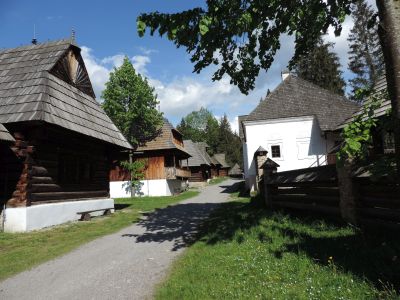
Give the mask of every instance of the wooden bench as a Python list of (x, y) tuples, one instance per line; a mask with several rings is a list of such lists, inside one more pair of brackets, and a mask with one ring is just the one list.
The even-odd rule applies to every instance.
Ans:
[(100, 211), (104, 211), (103, 215), (109, 215), (111, 214), (111, 210), (114, 209), (113, 207), (111, 208), (106, 208), (94, 210), (79, 212), (76, 213), (79, 215), (81, 215), (80, 220), (81, 221), (89, 221), (91, 218), (91, 213)]

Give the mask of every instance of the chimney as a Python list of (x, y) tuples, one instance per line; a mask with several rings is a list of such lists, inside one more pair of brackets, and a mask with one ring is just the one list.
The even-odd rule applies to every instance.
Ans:
[(33, 33), (33, 37), (31, 42), (33, 45), (37, 45), (36, 32), (36, 27), (34, 23)]
[(285, 70), (282, 70), (281, 74), (283, 82), (290, 74), (290, 71), (287, 69), (283, 69)]

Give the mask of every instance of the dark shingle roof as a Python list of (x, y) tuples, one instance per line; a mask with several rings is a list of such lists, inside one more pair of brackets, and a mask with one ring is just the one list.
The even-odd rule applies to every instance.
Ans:
[(249, 115), (241, 115), (243, 116), (238, 116), (238, 120), (239, 136), (241, 139), (245, 138), (244, 134), (243, 121), (246, 121), (248, 116)]
[[(80, 49), (69, 40), (61, 40), (39, 44), (3, 50), (0, 51), (0, 123), (11, 123), (27, 121), (43, 121), (113, 144), (126, 148), (132, 147), (95, 100), (93, 92), (87, 72), (80, 54)], [(59, 66), (73, 56), (75, 70), (69, 69), (71, 73), (67, 72), (62, 73), (54, 66)], [(73, 73), (76, 79), (82, 79), (80, 87), (76, 81), (76, 86), (60, 79)], [(61, 68), (61, 72), (68, 70), (68, 65), (65, 70)]]
[(180, 151), (183, 156), (190, 157), (190, 155), (185, 148), (174, 141), (174, 134), (181, 138), (181, 134), (173, 126), (168, 120), (164, 118), (163, 124), (157, 137), (148, 142), (144, 145), (138, 147), (135, 151), (137, 152), (150, 151), (161, 150), (165, 150), (170, 149)]
[(5, 142), (10, 143), (15, 142), (15, 139), (13, 137), (4, 126), (0, 122), (0, 142)]
[(241, 175), (243, 172), (240, 167), (236, 162), (235, 165), (228, 171), (228, 175)]
[(218, 153), (220, 154), (216, 154), (213, 156), (213, 160), (214, 158), (222, 167), (223, 168), (228, 168), (230, 167), (227, 163), (225, 159), (225, 153)]
[[(392, 107), (390, 99), (388, 100), (384, 100), (379, 108), (378, 108), (374, 111), (374, 115), (375, 117), (379, 117), (385, 115), (388, 110)], [(374, 87), (375, 92), (378, 93), (385, 91), (387, 88), (386, 76), (384, 75), (379, 78), (376, 83)], [(355, 116), (361, 114), (363, 110), (363, 106), (362, 106), (353, 114), (337, 127), (338, 129), (342, 129), (343, 128), (353, 120)], [(365, 103), (368, 103), (368, 99), (367, 102)]]
[(338, 124), (342, 123), (345, 119), (352, 115), (360, 106), (348, 100), (344, 97), (333, 93), (309, 82), (292, 75), (290, 75), (273, 91), (246, 117), (246, 121), (251, 121), (308, 116), (315, 116), (322, 131), (326, 131), (335, 130)]
[(192, 156), (188, 159), (188, 163), (184, 160), (182, 161), (182, 165), (192, 167), (204, 165), (210, 165), (210, 163), (204, 155), (204, 154), (201, 150), (198, 144), (193, 142), (192, 140), (185, 140), (183, 141), (186, 151)]

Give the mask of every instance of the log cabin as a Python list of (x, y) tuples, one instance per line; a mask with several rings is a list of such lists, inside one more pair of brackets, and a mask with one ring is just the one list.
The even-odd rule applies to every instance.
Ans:
[(189, 183), (191, 185), (201, 185), (201, 183), (207, 182), (207, 180), (211, 178), (211, 166), (212, 164), (211, 159), (205, 150), (202, 144), (196, 143), (191, 140), (184, 140), (184, 144), (187, 151), (191, 156), (188, 160), (183, 160), (182, 165), (189, 168), (190, 172)]
[(229, 164), (226, 161), (225, 157), (225, 153), (219, 153), (213, 155), (213, 159), (217, 162), (217, 176), (220, 177), (228, 176), (228, 172), (230, 168)]
[[(182, 161), (187, 160), (190, 156), (184, 145), (181, 133), (175, 129), (169, 121), (164, 118), (163, 124), (159, 131), (157, 137), (136, 148), (133, 152), (133, 160), (141, 160), (145, 161), (144, 180), (140, 180), (142, 185), (140, 191), (134, 192), (138, 196), (168, 196), (176, 194), (186, 188), (188, 178), (190, 177), (190, 170), (186, 167), (182, 167)], [(124, 173), (119, 167), (118, 171), (113, 171), (110, 177), (110, 188), (111, 196), (116, 197), (131, 197), (131, 192), (128, 186), (129, 174)]]
[(7, 147), (1, 146), (0, 169), (0, 197), (5, 216), (4, 231), (28, 231), (79, 219), (78, 212), (96, 210), (101, 214), (103, 209), (114, 208), (114, 202), (109, 196), (109, 186), (108, 175), (112, 158), (123, 150), (128, 150), (132, 147), (95, 100), (95, 95), (79, 48), (73, 40), (67, 39), (2, 50), (0, 52), (0, 121), (15, 140)]

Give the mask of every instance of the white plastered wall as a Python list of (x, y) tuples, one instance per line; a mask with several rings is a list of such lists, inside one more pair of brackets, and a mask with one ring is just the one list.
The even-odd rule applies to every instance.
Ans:
[[(255, 151), (261, 146), (268, 151), (268, 157), (280, 165), (277, 171), (282, 171), (312, 167), (326, 164), (326, 154), (333, 145), (334, 141), (327, 139), (321, 131), (315, 117), (311, 116), (296, 118), (289, 118), (259, 121), (245, 121), (244, 126), (246, 141), (243, 146), (244, 164), (245, 170), (244, 170), (247, 187), (254, 191), (256, 174), (254, 155)], [(271, 146), (279, 144), (281, 152), (281, 157), (277, 158), (272, 157)]]
[[(172, 195), (176, 193), (181, 189), (182, 185), (182, 181), (178, 179), (154, 179), (152, 180), (142, 180), (141, 183), (142, 184), (140, 193), (136, 193), (136, 195), (143, 196), (168, 196)], [(129, 185), (128, 181), (117, 181), (113, 182), (110, 182), (110, 196), (114, 198), (119, 198), (130, 197), (131, 194), (129, 189)]]
[[(81, 212), (94, 210), (113, 209), (114, 207), (114, 200), (107, 198), (105, 199), (74, 201), (46, 204), (34, 205), (35, 206), (12, 208), (6, 208), (4, 211), (4, 232), (22, 232), (35, 230), (65, 223), (71, 221), (79, 220), (81, 216), (76, 213)], [(92, 216), (101, 215), (105, 212), (103, 211), (100, 211), (91, 213)]]

